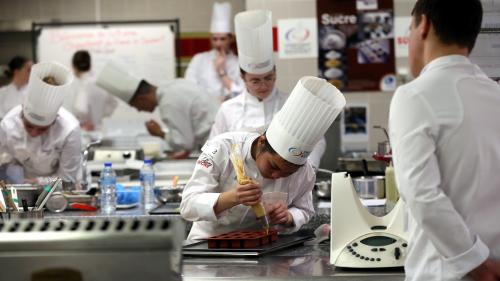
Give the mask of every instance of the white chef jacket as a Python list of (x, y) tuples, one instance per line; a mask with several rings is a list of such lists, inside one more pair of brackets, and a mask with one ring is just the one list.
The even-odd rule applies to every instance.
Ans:
[(489, 257), (500, 259), (500, 226), (498, 218), (500, 214), (500, 130), (498, 119), (500, 104), (500, 87), (490, 79), (464, 56), (454, 55), (436, 58), (424, 68), (418, 78), (398, 89), (391, 103), (389, 122), (391, 143), (393, 147), (394, 166), (397, 183), (401, 196), (408, 206), (411, 217), (410, 229), (410, 245), (405, 267), (407, 280), (458, 280)]
[(86, 122), (91, 122), (97, 129), (101, 126), (103, 118), (111, 115), (118, 105), (117, 99), (96, 85), (95, 79), (90, 72), (86, 72), (79, 77), (75, 77), (73, 84), (73, 91), (65, 99), (63, 106), (65, 108), (73, 114), (81, 123)]
[(158, 105), (161, 118), (164, 123), (168, 126), (169, 132), (166, 136), (166, 140), (171, 147), (175, 150), (188, 150), (199, 149), (205, 142), (209, 134), (216, 112), (216, 102), (211, 99), (200, 87), (192, 82), (185, 79), (173, 79), (159, 86), (157, 92)]
[(204, 89), (213, 97), (216, 98), (238, 95), (244, 88), (244, 84), (241, 78), (238, 57), (231, 52), (226, 55), (226, 65), (225, 69), (228, 77), (230, 78), (232, 82), (230, 90), (224, 88), (223, 84), (215, 68), (214, 61), (217, 55), (217, 50), (211, 50), (197, 54), (193, 57), (185, 73), (185, 78), (200, 85)]
[(228, 191), (236, 186), (236, 175), (230, 160), (231, 146), (238, 143), (242, 150), (242, 155), (245, 159), (245, 170), (248, 176), (261, 184), (263, 193), (278, 191), (288, 193), (287, 203), (294, 220), (294, 226), (283, 229), (283, 233), (295, 232), (313, 216), (314, 210), (312, 202), (312, 191), (315, 179), (315, 174), (309, 161), (300, 168), (293, 174), (285, 178), (274, 179), (266, 179), (262, 177), (251, 154), (251, 147), (254, 140), (260, 136), (256, 133), (240, 132), (233, 132), (220, 135), (206, 143), (198, 160), (193, 173), (184, 190), (180, 209), (183, 218), (194, 222), (187, 240), (204, 238), (236, 230), (251, 229), (260, 229), (259, 223), (250, 207), (243, 205), (238, 205), (217, 215), (214, 212), (213, 208), (222, 192)]
[(27, 178), (60, 176), (64, 181), (75, 182), (81, 180), (81, 134), (78, 121), (73, 115), (63, 108), (60, 109), (54, 124), (50, 127), (48, 131), (42, 135), (34, 138), (29, 136), (24, 127), (22, 120), (22, 106), (17, 106), (7, 114), (0, 124), (0, 154), (7, 153), (10, 157), (10, 163), (21, 165), (24, 169), (24, 177)]
[[(223, 103), (216, 114), (215, 121), (210, 133), (209, 139), (226, 132), (240, 131), (255, 132), (262, 133), (266, 130), (275, 114), (281, 109), (289, 95), (282, 92), (275, 87), (270, 95), (266, 99), (259, 101), (256, 97), (252, 95), (245, 89), (242, 94)], [(314, 148), (309, 157), (314, 168), (319, 168), (321, 158), (326, 148), (326, 139), (323, 137)]]
[(23, 101), (26, 95), (27, 87), (25, 86), (19, 88), (13, 83), (12, 83), (0, 88), (0, 119), (4, 117), (11, 109), (18, 105), (22, 104)]

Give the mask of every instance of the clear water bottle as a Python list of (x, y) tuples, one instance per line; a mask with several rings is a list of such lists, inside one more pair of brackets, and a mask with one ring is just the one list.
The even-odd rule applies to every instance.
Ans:
[(101, 197), (100, 202), (101, 212), (109, 214), (115, 212), (116, 208), (116, 174), (112, 168), (112, 163), (108, 162), (104, 164), (104, 168), (101, 173), (100, 177), (100, 181)]
[(155, 173), (152, 164), (152, 160), (144, 160), (144, 163), (140, 171), (140, 180), (142, 188), (142, 194), (141, 201), (142, 205), (145, 210), (150, 210), (155, 207), (155, 197), (154, 193), (155, 181)]

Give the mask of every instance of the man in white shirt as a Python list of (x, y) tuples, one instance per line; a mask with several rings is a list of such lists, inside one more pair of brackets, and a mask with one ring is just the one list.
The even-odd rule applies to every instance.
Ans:
[[(410, 244), (405, 266), (406, 280), (458, 280), (463, 278), (469, 280), (500, 280), (500, 226), (497, 222), (500, 214), (500, 130), (498, 119), (500, 104), (500, 86), (487, 77), (478, 67), (470, 62), (467, 57), (472, 49), (481, 26), (482, 9), (480, 0), (456, 1), (434, 0), (417, 0), (412, 13), (412, 22), (410, 30), (409, 61), (412, 74), (417, 78), (406, 85), (399, 87), (391, 103), (389, 123), (396, 179), (401, 196), (409, 208), (410, 220)], [(450, 14), (450, 4), (454, 9)]]
[(104, 89), (140, 111), (153, 112), (157, 107), (163, 122), (168, 126), (169, 133), (165, 133), (157, 122), (153, 120), (146, 122), (145, 126), (150, 134), (165, 139), (174, 151), (169, 157), (180, 159), (188, 157), (191, 151), (199, 149), (205, 143), (212, 125), (216, 110), (216, 105), (199, 86), (185, 79), (174, 79), (164, 82), (158, 86), (153, 85), (126, 72), (124, 67), (110, 61), (104, 68), (97, 79), (97, 84)]
[[(214, 124), (210, 133), (210, 139), (225, 132), (246, 131), (264, 133), (276, 113), (281, 109), (289, 95), (281, 91), (275, 86), (276, 80), (276, 69), (273, 57), (272, 26), (271, 11), (261, 11), (247, 11), (236, 14), (235, 21), (236, 36), (240, 57), (240, 70), (245, 88), (240, 95), (223, 103), (216, 115)], [(319, 167), (321, 158), (326, 148), (326, 142), (323, 136), (309, 157), (315, 169)]]
[(210, 27), (212, 50), (196, 54), (192, 59), (185, 73), (185, 78), (198, 84), (210, 94), (217, 102), (222, 102), (232, 97), (237, 95), (242, 91), (243, 87), (239, 72), (238, 58), (231, 50), (231, 46), (233, 42), (233, 37), (231, 33), (231, 6), (229, 2), (219, 3), (215, 2), (213, 8), (211, 27)]
[(25, 57), (17, 56), (12, 58), (8, 65), (8, 68), (5, 72), (6, 77), (10, 78), (11, 82), (7, 85), (0, 88), (0, 119), (4, 117), (7, 113), (10, 110), (16, 106), (22, 104), (25, 97), (26, 90), (26, 86), (28, 83), (31, 69), (33, 62)]
[[(61, 106), (65, 96), (71, 89), (73, 77), (68, 69), (56, 63), (38, 63), (33, 66), (27, 91), (27, 96), (23, 103), (9, 111), (0, 124), (0, 152), (3, 156), (1, 162), (2, 168), (7, 170), (7, 177), (13, 183), (22, 183), (23, 181), (31, 183), (47, 184), (51, 177), (61, 177), (65, 182), (78, 183), (81, 178), (81, 134), (79, 124), (75, 117)], [(21, 173), (22, 178), (16, 178), (8, 172), (16, 169), (7, 169), (13, 165), (22, 167), (23, 173)]]
[[(303, 224), (307, 223), (314, 213), (312, 202), (312, 190), (315, 178), (314, 170), (307, 157), (345, 105), (345, 98), (334, 86), (322, 79), (311, 77), (305, 77), (300, 80), (281, 111), (276, 115), (265, 134), (242, 132), (234, 132), (222, 134), (207, 142), (203, 148), (192, 176), (184, 189), (181, 205), (181, 214), (183, 218), (195, 222), (187, 239), (201, 239), (231, 231), (258, 228), (256, 217), (249, 207), (259, 203), (263, 192), (284, 192), (288, 195), (286, 201), (271, 205), (267, 210), (271, 223), (279, 226), (284, 233), (296, 232)], [(229, 159), (234, 145), (239, 145), (246, 176), (252, 179), (251, 183), (237, 185), (235, 170)]]

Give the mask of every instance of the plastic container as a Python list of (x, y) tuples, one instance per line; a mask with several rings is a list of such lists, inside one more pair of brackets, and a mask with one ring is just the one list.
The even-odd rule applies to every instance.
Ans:
[(101, 212), (108, 214), (116, 212), (116, 174), (112, 168), (112, 163), (106, 162), (100, 176), (100, 185), (101, 195), (100, 204)]
[(150, 159), (146, 159), (140, 171), (140, 179), (142, 190), (142, 196), (141, 200), (142, 206), (145, 210), (150, 210), (156, 206), (155, 201), (154, 189), (155, 187), (155, 172), (152, 165), (152, 161)]

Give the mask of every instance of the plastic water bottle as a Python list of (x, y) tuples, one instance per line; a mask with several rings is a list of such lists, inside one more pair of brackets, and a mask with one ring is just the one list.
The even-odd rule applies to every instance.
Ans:
[(154, 193), (155, 181), (155, 173), (152, 164), (152, 160), (144, 160), (144, 164), (140, 171), (140, 180), (142, 188), (142, 194), (141, 201), (142, 205), (145, 210), (150, 210), (155, 207), (155, 197)]
[(112, 168), (112, 163), (108, 162), (104, 164), (104, 168), (101, 173), (100, 180), (101, 197), (100, 202), (101, 212), (109, 214), (115, 212), (116, 208), (116, 174)]

